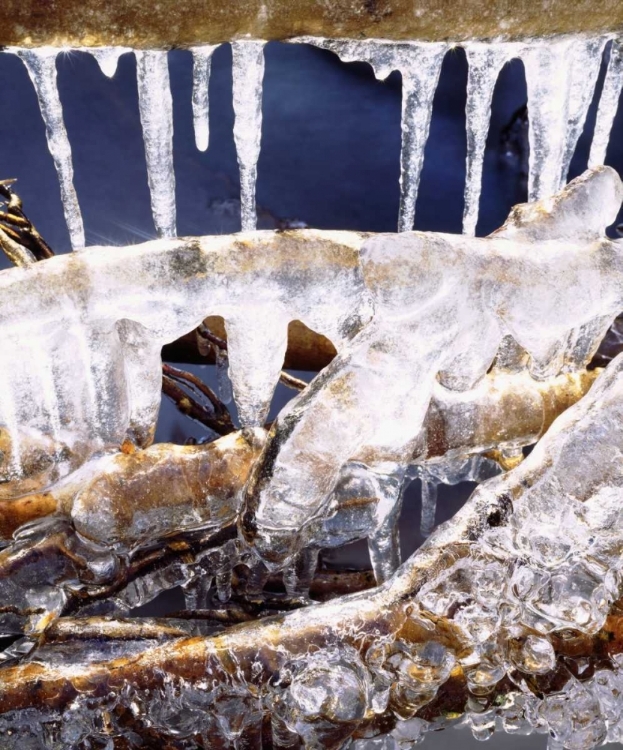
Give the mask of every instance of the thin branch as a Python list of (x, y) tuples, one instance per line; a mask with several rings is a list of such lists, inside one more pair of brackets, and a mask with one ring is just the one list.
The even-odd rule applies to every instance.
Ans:
[(12, 191), (11, 186), (16, 180), (5, 180), (0, 182), (0, 201), (6, 203), (7, 210), (0, 213), (0, 222), (5, 233), (15, 242), (23, 247), (31, 253), (35, 260), (43, 260), (54, 256), (54, 252), (48, 244), (42, 237), (23, 211), (23, 204), (18, 195)]
[[(219, 435), (227, 435), (235, 430), (229, 411), (212, 390), (198, 378), (190, 373), (180, 370), (167, 364), (163, 364), (163, 393), (174, 402), (179, 411), (202, 424)], [(200, 395), (204, 397), (210, 402), (210, 409), (199, 400)], [(180, 384), (184, 385), (187, 390), (183, 389)]]

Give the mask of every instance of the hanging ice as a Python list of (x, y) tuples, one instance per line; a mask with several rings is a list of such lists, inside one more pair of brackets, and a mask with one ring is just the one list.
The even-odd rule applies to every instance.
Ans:
[(235, 117), (234, 134), (240, 172), (241, 194), (241, 231), (249, 231), (255, 229), (257, 223), (256, 196), (257, 163), (260, 151), (262, 118), (262, 94), (264, 70), (264, 41), (251, 40), (232, 42), (233, 74), (233, 104)]
[(312, 44), (335, 52), (344, 62), (363, 61), (372, 65), (376, 78), (383, 80), (393, 71), (399, 71), (402, 76), (402, 92), (401, 121), (402, 137), (400, 179), (401, 191), (398, 224), (398, 231), (409, 231), (413, 229), (420, 176), (432, 113), (433, 98), (437, 85), (444, 55), (449, 47), (447, 43), (397, 42), (377, 40), (336, 40), (311, 37), (302, 37), (296, 41)]
[[(263, 465), (247, 489), (247, 509), (240, 529), (268, 563), (277, 565), (291, 559), (305, 540), (292, 534), (292, 529), (304, 528), (331, 512), (330, 497), (341, 470), (348, 462), (359, 462), (374, 472), (400, 480), (412, 456), (436, 380), (450, 390), (467, 390), (485, 375), (508, 332), (530, 354), (532, 373), (554, 375), (563, 367), (585, 366), (608, 326), (623, 306), (623, 276), (615, 277), (620, 246), (605, 239), (604, 231), (616, 215), (623, 198), (623, 185), (614, 171), (604, 167), (581, 176), (553, 199), (515, 208), (504, 228), (485, 239), (475, 240), (453, 235), (379, 235), (366, 241), (360, 251), (364, 280), (374, 299), (374, 318), (317, 377), (313, 385), (290, 402), (273, 424)], [(578, 360), (572, 331), (579, 329), (589, 332), (590, 343), (581, 345), (582, 359)], [(393, 555), (392, 544), (378, 537), (372, 540), (376, 548)], [(614, 254), (611, 263), (604, 263), (605, 242)], [(383, 501), (383, 513), (391, 513), (390, 503)], [(402, 378), (393, 380), (387, 374), (398, 372)]]
[(527, 42), (521, 53), (525, 68), (528, 97), (530, 159), (528, 187), (528, 197), (530, 201), (539, 200), (557, 192), (566, 181), (570, 163), (579, 137), (582, 131), (597, 79), (606, 38), (565, 37), (557, 40), (540, 40)]
[(165, 51), (147, 51), (135, 50), (140, 117), (142, 125), (153, 218), (158, 237), (176, 237), (175, 179), (173, 156), (173, 123), (172, 104), (167, 55)]
[(498, 75), (503, 65), (518, 54), (521, 45), (516, 44), (471, 42), (464, 45), (469, 67), (468, 71), (466, 113), (466, 126), (467, 148), (465, 195), (463, 219), (463, 232), (472, 237), (475, 233), (478, 217), (484, 155), (491, 113), (491, 104), (494, 90)]
[(83, 48), (83, 51), (89, 52), (96, 60), (103, 74), (109, 78), (113, 78), (116, 73), (120, 56), (124, 54), (133, 51), (129, 48), (125, 47), (101, 47), (97, 48)]
[(193, 82), (192, 101), (194, 130), (197, 149), (201, 151), (206, 151), (209, 143), (209, 83), (212, 54), (218, 45), (207, 45), (205, 46), (191, 48), (193, 59)]
[(72, 249), (84, 248), (85, 240), (83, 222), (81, 212), (73, 182), (73, 169), (71, 148), (64, 123), (62, 108), (57, 86), (57, 77), (56, 60), (59, 50), (54, 48), (45, 47), (36, 49), (20, 49), (14, 50), (24, 62), (35, 88), (46, 130), (47, 143), (58, 175), (65, 219), (68, 227)]
[(613, 40), (610, 52), (610, 57), (599, 104), (589, 161), (589, 167), (596, 166), (605, 162), (607, 149), (611, 131), (618, 107), (623, 81), (623, 44), (618, 40)]

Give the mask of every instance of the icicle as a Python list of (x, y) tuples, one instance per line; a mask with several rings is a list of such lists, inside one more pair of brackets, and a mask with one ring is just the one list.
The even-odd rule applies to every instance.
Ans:
[(209, 83), (211, 64), (211, 57), (217, 45), (207, 45), (205, 46), (191, 48), (193, 59), (193, 87), (192, 96), (193, 118), (196, 145), (198, 150), (203, 151), (207, 150), (209, 143)]
[(599, 104), (589, 161), (589, 167), (600, 165), (605, 162), (608, 143), (611, 131), (618, 107), (621, 90), (623, 86), (623, 42), (613, 40), (610, 54), (610, 58)]
[(233, 68), (233, 104), (235, 116), (234, 135), (240, 172), (241, 190), (241, 231), (250, 231), (256, 228), (257, 221), (255, 195), (256, 189), (257, 165), (260, 151), (262, 116), (262, 95), (264, 68), (264, 49), (265, 41), (253, 41), (232, 42)]
[(467, 86), (466, 119), (467, 150), (465, 195), (463, 221), (463, 232), (472, 237), (475, 233), (478, 217), (484, 155), (489, 126), (493, 93), (500, 70), (505, 63), (517, 54), (520, 48), (518, 44), (502, 44), (474, 42), (464, 45), (469, 66)]
[(47, 141), (58, 175), (65, 219), (69, 230), (71, 244), (73, 249), (84, 247), (85, 241), (83, 222), (77, 196), (73, 182), (73, 169), (71, 148), (63, 119), (62, 107), (58, 93), (56, 61), (58, 50), (50, 47), (35, 49), (17, 49), (17, 53), (24, 63), (35, 88), (46, 130)]
[(140, 51), (136, 50), (139, 105), (145, 148), (152, 212), (157, 233), (161, 237), (176, 237), (175, 180), (173, 160), (173, 127), (172, 104), (167, 55), (166, 51)]
[(435, 481), (430, 481), (423, 476), (421, 482), (421, 515), (420, 530), (423, 537), (428, 537), (432, 532), (435, 526), (436, 509), (437, 507), (438, 483)]
[(215, 346), (215, 355), (217, 375), (217, 380), (219, 396), (221, 400), (224, 404), (230, 404), (233, 398), (232, 386), (229, 374), (229, 360), (227, 351)]
[(308, 43), (333, 51), (345, 62), (364, 61), (371, 65), (377, 78), (382, 81), (394, 70), (401, 72), (403, 85), (401, 116), (402, 139), (400, 180), (401, 192), (398, 225), (398, 231), (409, 231), (413, 229), (417, 196), (426, 143), (431, 119), (433, 99), (439, 77), (442, 62), (449, 45), (445, 43), (401, 42), (392, 42), (373, 40), (334, 40), (311, 37), (300, 37), (297, 42)]
[(84, 48), (83, 51), (89, 52), (96, 60), (103, 74), (109, 78), (113, 78), (116, 73), (118, 65), (118, 61), (121, 55), (133, 51), (129, 48), (123, 47), (102, 47), (100, 48)]
[(593, 39), (579, 38), (565, 38), (561, 40), (540, 40), (527, 43), (521, 54), (525, 68), (528, 97), (530, 158), (528, 189), (528, 200), (532, 201), (555, 194), (565, 183), (571, 159), (583, 127), (594, 89), (601, 62), (601, 54), (606, 41), (605, 36)]

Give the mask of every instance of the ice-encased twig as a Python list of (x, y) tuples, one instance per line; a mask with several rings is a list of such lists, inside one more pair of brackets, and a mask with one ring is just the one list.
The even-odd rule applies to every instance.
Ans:
[(176, 228), (175, 177), (173, 155), (173, 116), (167, 52), (151, 50), (145, 51), (135, 49), (140, 117), (142, 126), (153, 219), (157, 234), (161, 237), (176, 237)]
[(83, 222), (79, 204), (73, 181), (74, 176), (71, 147), (64, 123), (62, 108), (57, 86), (57, 77), (56, 60), (59, 50), (55, 48), (48, 47), (37, 49), (20, 49), (14, 50), (23, 61), (35, 88), (41, 112), (45, 125), (48, 147), (53, 159), (59, 180), (64, 214), (69, 232), (72, 249), (84, 248), (85, 240)]
[[(76, 659), (70, 668), (54, 662), (53, 651), (31, 654), (28, 663), (5, 668), (0, 686), (0, 711), (34, 707), (60, 711), (89, 686), (89, 695), (121, 691), (162, 691), (173, 682), (181, 691), (202, 690), (214, 700), (204, 681), (206, 671), (219, 687), (219, 697), (236, 696), (249, 689), (296, 734), (334, 748), (379, 716), (409, 719), (432, 703), (439, 690), (464, 690), (459, 710), (466, 710), (468, 690), (487, 699), (516, 690), (504, 677), (526, 685), (556, 671), (556, 654), (568, 654), (569, 628), (579, 632), (572, 644), (573, 655), (608, 657), (621, 651), (619, 615), (606, 616), (620, 594), (618, 575), (623, 538), (619, 523), (621, 462), (594, 463), (593, 451), (615, 457), (623, 446), (622, 420), (623, 360), (620, 356), (600, 377), (591, 393), (559, 418), (528, 459), (505, 477), (482, 484), (452, 522), (441, 526), (388, 582), (376, 589), (258, 623), (243, 624), (213, 638), (183, 638), (132, 653), (131, 658), (93, 665), (91, 659)], [(329, 698), (320, 711), (309, 711), (298, 695), (320, 684)], [(549, 687), (546, 677), (539, 685), (540, 694), (574, 688), (575, 678), (566, 670)], [(553, 713), (541, 712), (541, 719), (556, 732), (560, 731)], [(353, 691), (352, 700), (342, 703), (344, 683)], [(568, 582), (565, 587), (555, 581), (562, 567)], [(555, 562), (554, 553), (564, 547), (566, 558)], [(491, 628), (504, 635), (491, 643)], [(538, 576), (538, 586), (530, 587), (530, 576)], [(288, 670), (288, 682), (276, 679)], [(544, 558), (544, 538), (551, 548)], [(35, 678), (39, 689), (30, 689)]]

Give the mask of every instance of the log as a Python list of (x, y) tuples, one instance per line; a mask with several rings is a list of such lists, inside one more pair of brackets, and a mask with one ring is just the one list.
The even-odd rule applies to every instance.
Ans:
[(64, 47), (123, 46), (139, 48), (162, 48), (185, 47), (203, 43), (219, 43), (247, 37), (270, 40), (280, 40), (306, 35), (330, 37), (438, 40), (453, 40), (504, 38), (508, 39), (580, 32), (595, 34), (623, 28), (623, 5), (602, 0), (552, 0), (546, 5), (528, 0), (519, 0), (511, 5), (505, 0), (467, 0), (459, 3), (454, 0), (335, 0), (329, 3), (319, 0), (248, 0), (244, 2), (188, 0), (182, 4), (171, 0), (155, 3), (144, 0), (104, 3), (94, 0), (57, 0), (52, 6), (44, 0), (6, 0), (0, 7), (0, 44), (33, 47), (48, 45)]

